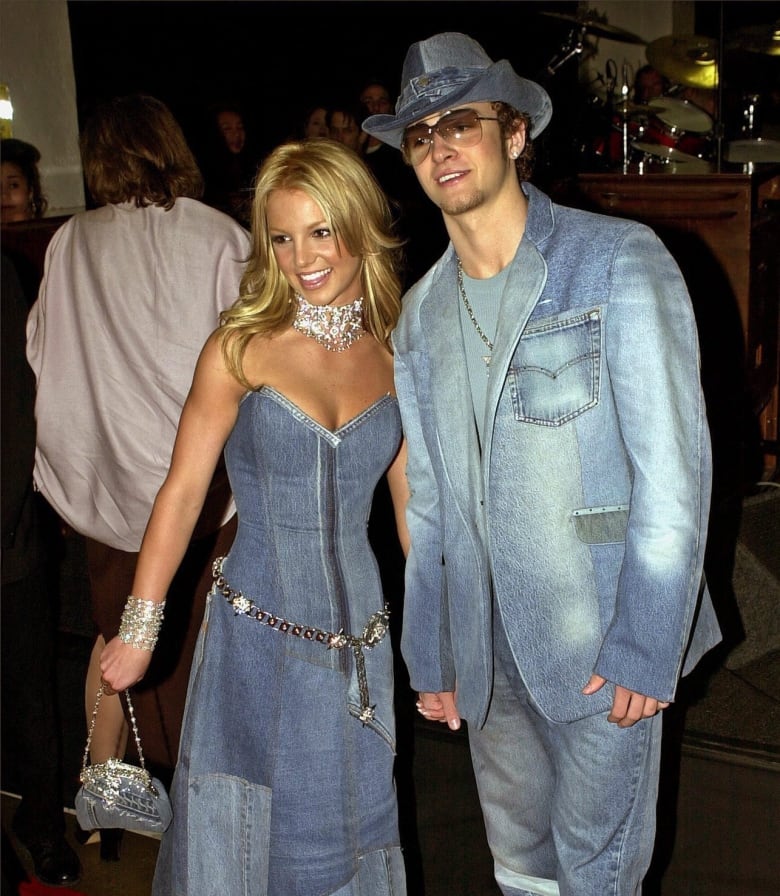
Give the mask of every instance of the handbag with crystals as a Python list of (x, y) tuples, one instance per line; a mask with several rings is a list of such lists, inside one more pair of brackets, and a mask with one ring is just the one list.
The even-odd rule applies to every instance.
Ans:
[(169, 827), (173, 816), (170, 800), (163, 784), (146, 770), (139, 734), (129, 691), (125, 691), (130, 718), (140, 761), (140, 767), (124, 762), (117, 758), (110, 758), (106, 762), (88, 765), (89, 751), (103, 690), (102, 685), (98, 691), (90, 724), (80, 777), (82, 785), (74, 798), (77, 820), (82, 829), (121, 828), (132, 831), (162, 833)]

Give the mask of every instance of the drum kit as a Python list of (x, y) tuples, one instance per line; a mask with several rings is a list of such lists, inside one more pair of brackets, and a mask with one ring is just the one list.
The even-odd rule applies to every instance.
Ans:
[[(762, 95), (756, 85), (762, 80), (745, 75), (751, 60), (780, 56), (780, 20), (771, 25), (737, 29), (727, 42), (697, 35), (669, 35), (647, 43), (639, 36), (599, 20), (590, 12), (586, 17), (547, 12), (540, 14), (573, 24), (567, 42), (548, 65), (545, 73), (552, 77), (565, 62), (584, 51), (586, 36), (602, 37), (619, 42), (646, 45), (647, 68), (660, 75), (666, 88), (651, 98), (633, 95), (624, 65), (622, 88), (617, 87), (616, 64), (608, 59), (606, 77), (598, 76), (608, 90), (603, 118), (606, 133), (597, 133), (587, 151), (598, 159), (601, 166), (625, 173), (656, 172), (694, 174), (720, 172), (725, 161), (728, 170), (752, 174), (755, 166), (780, 164), (780, 139), (766, 139), (762, 134)], [(725, 65), (738, 57), (737, 76), (747, 78), (740, 86)], [(729, 102), (724, 104), (724, 88)]]

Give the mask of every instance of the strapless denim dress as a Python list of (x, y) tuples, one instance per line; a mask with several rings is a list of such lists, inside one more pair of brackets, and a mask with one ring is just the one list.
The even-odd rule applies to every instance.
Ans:
[(367, 527), (374, 489), (400, 447), (401, 425), (396, 398), (387, 394), (334, 433), (325, 428), (272, 388), (264, 387), (245, 396), (224, 452), (240, 520), (235, 542), (221, 566), (220, 587), (211, 591), (192, 667), (178, 761), (171, 789), (175, 820), (162, 840), (154, 881), (153, 896), (401, 896), (406, 892), (393, 777), (394, 737), (392, 649), (389, 635), (368, 647), (328, 646), (327, 636), (342, 634), (359, 642), (371, 619), (380, 619), (384, 606), (378, 566), (368, 542)]

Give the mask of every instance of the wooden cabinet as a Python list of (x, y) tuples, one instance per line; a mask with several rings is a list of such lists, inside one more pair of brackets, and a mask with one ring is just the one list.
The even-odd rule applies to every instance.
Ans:
[[(764, 453), (774, 458), (768, 465), (776, 467), (778, 439), (778, 310), (780, 303), (780, 174), (709, 174), (705, 175), (600, 173), (579, 175), (576, 187), (577, 200), (583, 207), (641, 221), (652, 227), (664, 241), (679, 264), (686, 279), (696, 312), (702, 347), (702, 368), (709, 376), (708, 412), (711, 418), (738, 414), (732, 399), (741, 389), (756, 424)], [(740, 420), (732, 418), (735, 428)]]

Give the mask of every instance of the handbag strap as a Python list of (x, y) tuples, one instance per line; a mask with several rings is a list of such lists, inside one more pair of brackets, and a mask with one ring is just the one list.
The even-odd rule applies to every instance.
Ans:
[[(104, 691), (102, 684), (98, 690), (96, 699), (91, 718), (82, 764), (82, 772), (86, 769), (89, 758), (89, 752), (96, 722), (98, 710)], [(125, 694), (132, 728), (137, 748), (141, 768), (146, 772), (145, 762), (143, 754), (136, 720), (129, 690), (125, 690)]]

